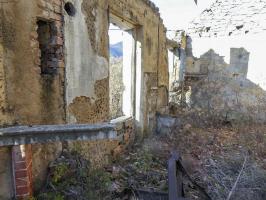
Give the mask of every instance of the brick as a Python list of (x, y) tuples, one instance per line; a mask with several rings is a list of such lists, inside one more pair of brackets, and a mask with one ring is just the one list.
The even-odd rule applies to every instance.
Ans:
[(16, 171), (26, 169), (27, 167), (26, 162), (24, 161), (20, 162), (16, 162), (14, 165)]
[(18, 170), (20, 171), (15, 171), (15, 178), (24, 178), (28, 176), (27, 170)]
[(28, 195), (30, 194), (30, 190), (28, 186), (25, 186), (21, 187), (16, 187), (16, 195), (18, 196), (25, 195), (29, 194)]
[(17, 178), (15, 179), (16, 183), (16, 187), (28, 186), (29, 184), (29, 179), (27, 178)]
[(29, 164), (27, 166), (27, 170), (29, 174), (33, 174), (31, 173), (32, 167), (32, 160), (31, 162), (26, 164)]
[(28, 197), (32, 194), (32, 152), (31, 145), (22, 145), (20, 146), (13, 146), (12, 149), (12, 161), (14, 168), (14, 181), (16, 188), (16, 199), (24, 199)]

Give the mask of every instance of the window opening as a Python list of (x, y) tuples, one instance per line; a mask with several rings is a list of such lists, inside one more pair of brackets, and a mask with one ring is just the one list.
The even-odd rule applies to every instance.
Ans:
[(110, 77), (109, 81), (110, 91), (110, 113), (112, 119), (117, 118), (123, 116), (132, 116), (133, 108), (132, 109), (133, 91), (133, 73), (132, 69), (134, 57), (134, 40), (131, 31), (125, 31), (120, 28), (114, 24), (110, 24), (109, 30), (110, 54)]
[(52, 75), (57, 73), (58, 63), (58, 47), (55, 42), (56, 38), (56, 32), (57, 34), (56, 28), (54, 24), (54, 22), (51, 22), (40, 20), (37, 23), (38, 27), (37, 31), (38, 35), (38, 39), (40, 52), (40, 60), (41, 74), (48, 74)]

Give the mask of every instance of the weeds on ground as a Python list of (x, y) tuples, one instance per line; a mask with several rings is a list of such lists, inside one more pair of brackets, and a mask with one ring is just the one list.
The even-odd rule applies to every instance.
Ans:
[(50, 165), (49, 172), (46, 185), (43, 189), (36, 197), (37, 200), (54, 200), (77, 199), (81, 200), (94, 199), (103, 199), (108, 193), (108, 189), (111, 183), (111, 179), (110, 174), (102, 169), (93, 169), (90, 165), (89, 161), (85, 160), (76, 152), (66, 153), (63, 155)]

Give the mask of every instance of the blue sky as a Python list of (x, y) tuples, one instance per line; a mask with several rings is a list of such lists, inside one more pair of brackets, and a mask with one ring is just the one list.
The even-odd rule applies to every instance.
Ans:
[(152, 0), (157, 6), (160, 10), (161, 15), (167, 28), (176, 30), (179, 29), (186, 29), (188, 23), (194, 19), (197, 16), (205, 9), (209, 7), (216, 0), (198, 0), (198, 5), (194, 4), (194, 0)]

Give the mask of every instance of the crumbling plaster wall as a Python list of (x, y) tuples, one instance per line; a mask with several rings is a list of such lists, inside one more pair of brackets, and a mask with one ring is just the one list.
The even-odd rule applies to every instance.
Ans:
[(62, 23), (61, 11), (60, 7), (61, 5), (60, 1), (54, 1), (51, 3), (48, 1), (12, 1), (1, 4), (2, 31), (4, 55), (4, 68), (6, 99), (10, 117), (9, 124), (56, 124), (63, 123), (65, 118), (64, 111), (64, 68), (58, 67), (58, 73), (53, 76), (42, 75), (40, 67), (40, 54), (37, 31), (37, 19), (54, 20), (57, 24), (58, 38), (55, 38), (55, 42), (61, 45), (62, 39), (60, 38)]
[[(108, 17), (109, 10), (123, 19), (132, 22), (138, 30), (137, 40), (141, 42), (142, 54), (142, 74), (138, 75), (142, 77), (142, 104), (143, 124), (148, 127), (148, 117), (151, 106), (157, 109), (167, 105), (166, 94), (168, 90), (168, 80), (166, 38), (165, 29), (156, 6), (149, 1), (139, 0), (135, 1), (105, 0), (83, 1), (71, 0), (76, 10), (75, 16), (71, 17), (62, 9), (64, 1), (60, 0), (48, 1), (39, 0), (31, 2), (16, 1), (1, 4), (1, 26), (3, 50), (3, 67), (4, 77), (3, 95), (7, 105), (2, 106), (2, 117), (12, 117), (7, 123), (14, 124), (58, 124), (66, 122), (65, 109), (68, 114), (67, 122), (86, 123), (95, 123), (109, 120), (108, 96), (109, 90), (108, 81), (109, 67), (108, 32), (109, 22)], [(40, 54), (37, 31), (37, 19), (41, 19), (55, 22), (58, 34), (54, 41), (59, 45), (65, 45), (65, 59), (59, 60), (57, 74), (53, 76), (40, 75)], [(151, 97), (151, 89), (156, 91), (156, 98), (153, 102), (149, 101)], [(144, 74), (150, 80), (155, 78), (153, 85), (149, 85), (144, 79)], [(66, 85), (64, 78), (66, 64)]]
[[(68, 122), (85, 123), (92, 123), (105, 121), (109, 120), (109, 97), (108, 76), (109, 72), (108, 67), (109, 52), (108, 47), (108, 35), (109, 19), (108, 12), (111, 12), (122, 19), (134, 24), (138, 33), (135, 39), (141, 42), (142, 54), (142, 74), (136, 74), (142, 77), (142, 86), (141, 90), (143, 95), (141, 101), (141, 109), (143, 130), (147, 131), (151, 130), (149, 125), (150, 119), (154, 120), (155, 110), (167, 105), (168, 101), (166, 97), (168, 89), (168, 78), (166, 41), (165, 28), (160, 17), (158, 10), (155, 5), (148, 1), (139, 0), (135, 1), (106, 0), (94, 1), (80, 1), (72, 0), (77, 12), (75, 16), (71, 17), (64, 13), (65, 21), (66, 59), (66, 76), (67, 80), (66, 97), (67, 104)], [(149, 80), (153, 80), (153, 85), (148, 84)], [(143, 81), (145, 76), (148, 81)], [(155, 89), (155, 96), (152, 94)]]
[[(1, 125), (32, 124), (92, 123), (96, 123), (109, 120), (109, 66), (109, 51), (108, 32), (109, 22), (108, 17), (109, 9), (125, 20), (128, 20), (135, 24), (138, 31), (136, 39), (142, 43), (141, 60), (142, 73), (138, 74), (141, 78), (141, 106), (140, 111), (142, 115), (141, 121), (144, 131), (152, 131), (151, 123), (155, 114), (156, 110), (167, 105), (168, 78), (166, 41), (165, 28), (159, 15), (158, 10), (150, 1), (138, 0), (125, 1), (115, 0), (68, 0), (74, 4), (76, 11), (76, 15), (72, 17), (68, 16), (64, 9), (65, 0), (34, 0), (28, 1), (18, 0), (0, 3), (0, 76), (0, 119)], [(39, 19), (55, 23), (57, 35), (53, 38), (54, 44), (60, 47), (61, 60), (57, 60), (57, 73), (53, 75), (47, 75), (41, 74), (40, 61), (40, 51), (37, 30), (37, 23)], [(129, 142), (114, 141), (98, 141), (84, 145), (77, 142), (68, 144), (69, 149), (81, 148), (80, 152), (89, 158), (98, 167), (106, 162), (106, 155), (117, 155)], [(34, 186), (38, 189), (39, 184), (45, 179), (47, 165), (61, 153), (63, 147), (61, 143), (53, 143), (44, 145), (32, 145)], [(129, 141), (133, 136), (133, 123), (123, 135), (123, 141)], [(1, 186), (11, 190), (11, 185), (4, 181), (0, 181)], [(4, 176), (12, 177), (6, 170)]]
[(141, 64), (142, 66), (142, 74), (137, 74), (137, 76), (141, 76), (142, 80), (142, 86), (141, 90), (142, 94), (141, 105), (142, 121), (144, 133), (153, 131), (155, 120), (155, 112), (168, 104), (168, 99), (164, 97), (168, 95), (168, 63), (166, 43), (166, 30), (161, 19), (157, 8), (152, 2), (145, 0), (131, 0), (127, 1), (115, 0), (111, 0), (109, 3), (110, 9), (117, 15), (123, 17), (129, 21), (135, 23), (138, 31), (137, 40), (141, 42), (142, 58)]
[[(8, 1), (0, 4), (1, 17), (0, 18), (1, 23), (0, 36), (1, 46), (0, 50), (1, 60), (0, 64), (1, 76), (1, 126), (23, 124), (29, 125), (38, 124), (60, 124), (65, 123), (64, 90), (64, 59), (62, 54), (63, 50), (63, 22), (61, 0), (56, 0), (50, 1), (48, 0), (20, 1)], [(37, 21), (40, 19), (49, 22), (54, 22), (56, 29), (56, 37), (53, 38), (53, 45), (57, 45), (57, 53), (61, 60), (56, 61), (57, 69), (57, 73), (53, 75), (41, 74), (40, 61), (40, 53), (37, 30)], [(41, 177), (45, 176), (47, 164), (57, 157), (61, 145), (55, 144), (49, 145), (33, 145), (32, 151), (33, 155), (33, 161), (34, 183)], [(7, 171), (5, 176), (9, 177), (4, 180), (0, 180), (1, 188), (6, 188), (12, 191), (13, 187), (12, 181), (5, 181), (12, 178), (12, 174)], [(10, 171), (12, 166), (1, 163), (1, 167), (8, 166)], [(6, 156), (11, 160), (11, 152), (9, 151)], [(47, 150), (48, 148), (55, 149), (53, 152)], [(5, 193), (0, 191), (1, 195)], [(6, 193), (12, 195), (12, 192)], [(41, 156), (38, 152), (42, 152)]]
[[(10, 115), (8, 111), (9, 109), (7, 108), (9, 108), (7, 104), (6, 93), (6, 85), (5, 78), (4, 61), (4, 53), (3, 38), (2, 31), (3, 33), (1, 26), (0, 27), (0, 124), (8, 124), (10, 120)], [(0, 22), (2, 25), (2, 18), (0, 18)]]
[[(101, 7), (101, 2), (97, 1), (80, 1), (76, 0), (72, 2), (76, 10), (75, 16), (70, 16), (65, 12), (64, 17), (65, 21), (65, 25), (64, 29), (65, 35), (66, 73), (66, 79), (67, 83), (66, 90), (66, 101), (68, 108), (68, 122), (75, 123), (93, 123), (107, 121), (109, 112), (108, 83), (108, 48), (102, 49), (101, 46), (109, 47), (106, 39), (104, 44), (98, 41), (102, 37), (95, 37), (103, 35), (108, 39), (108, 18), (107, 13), (103, 12), (107, 7)], [(101, 49), (105, 52), (99, 52), (97, 49)], [(97, 24), (98, 21), (102, 22), (101, 24)]]

